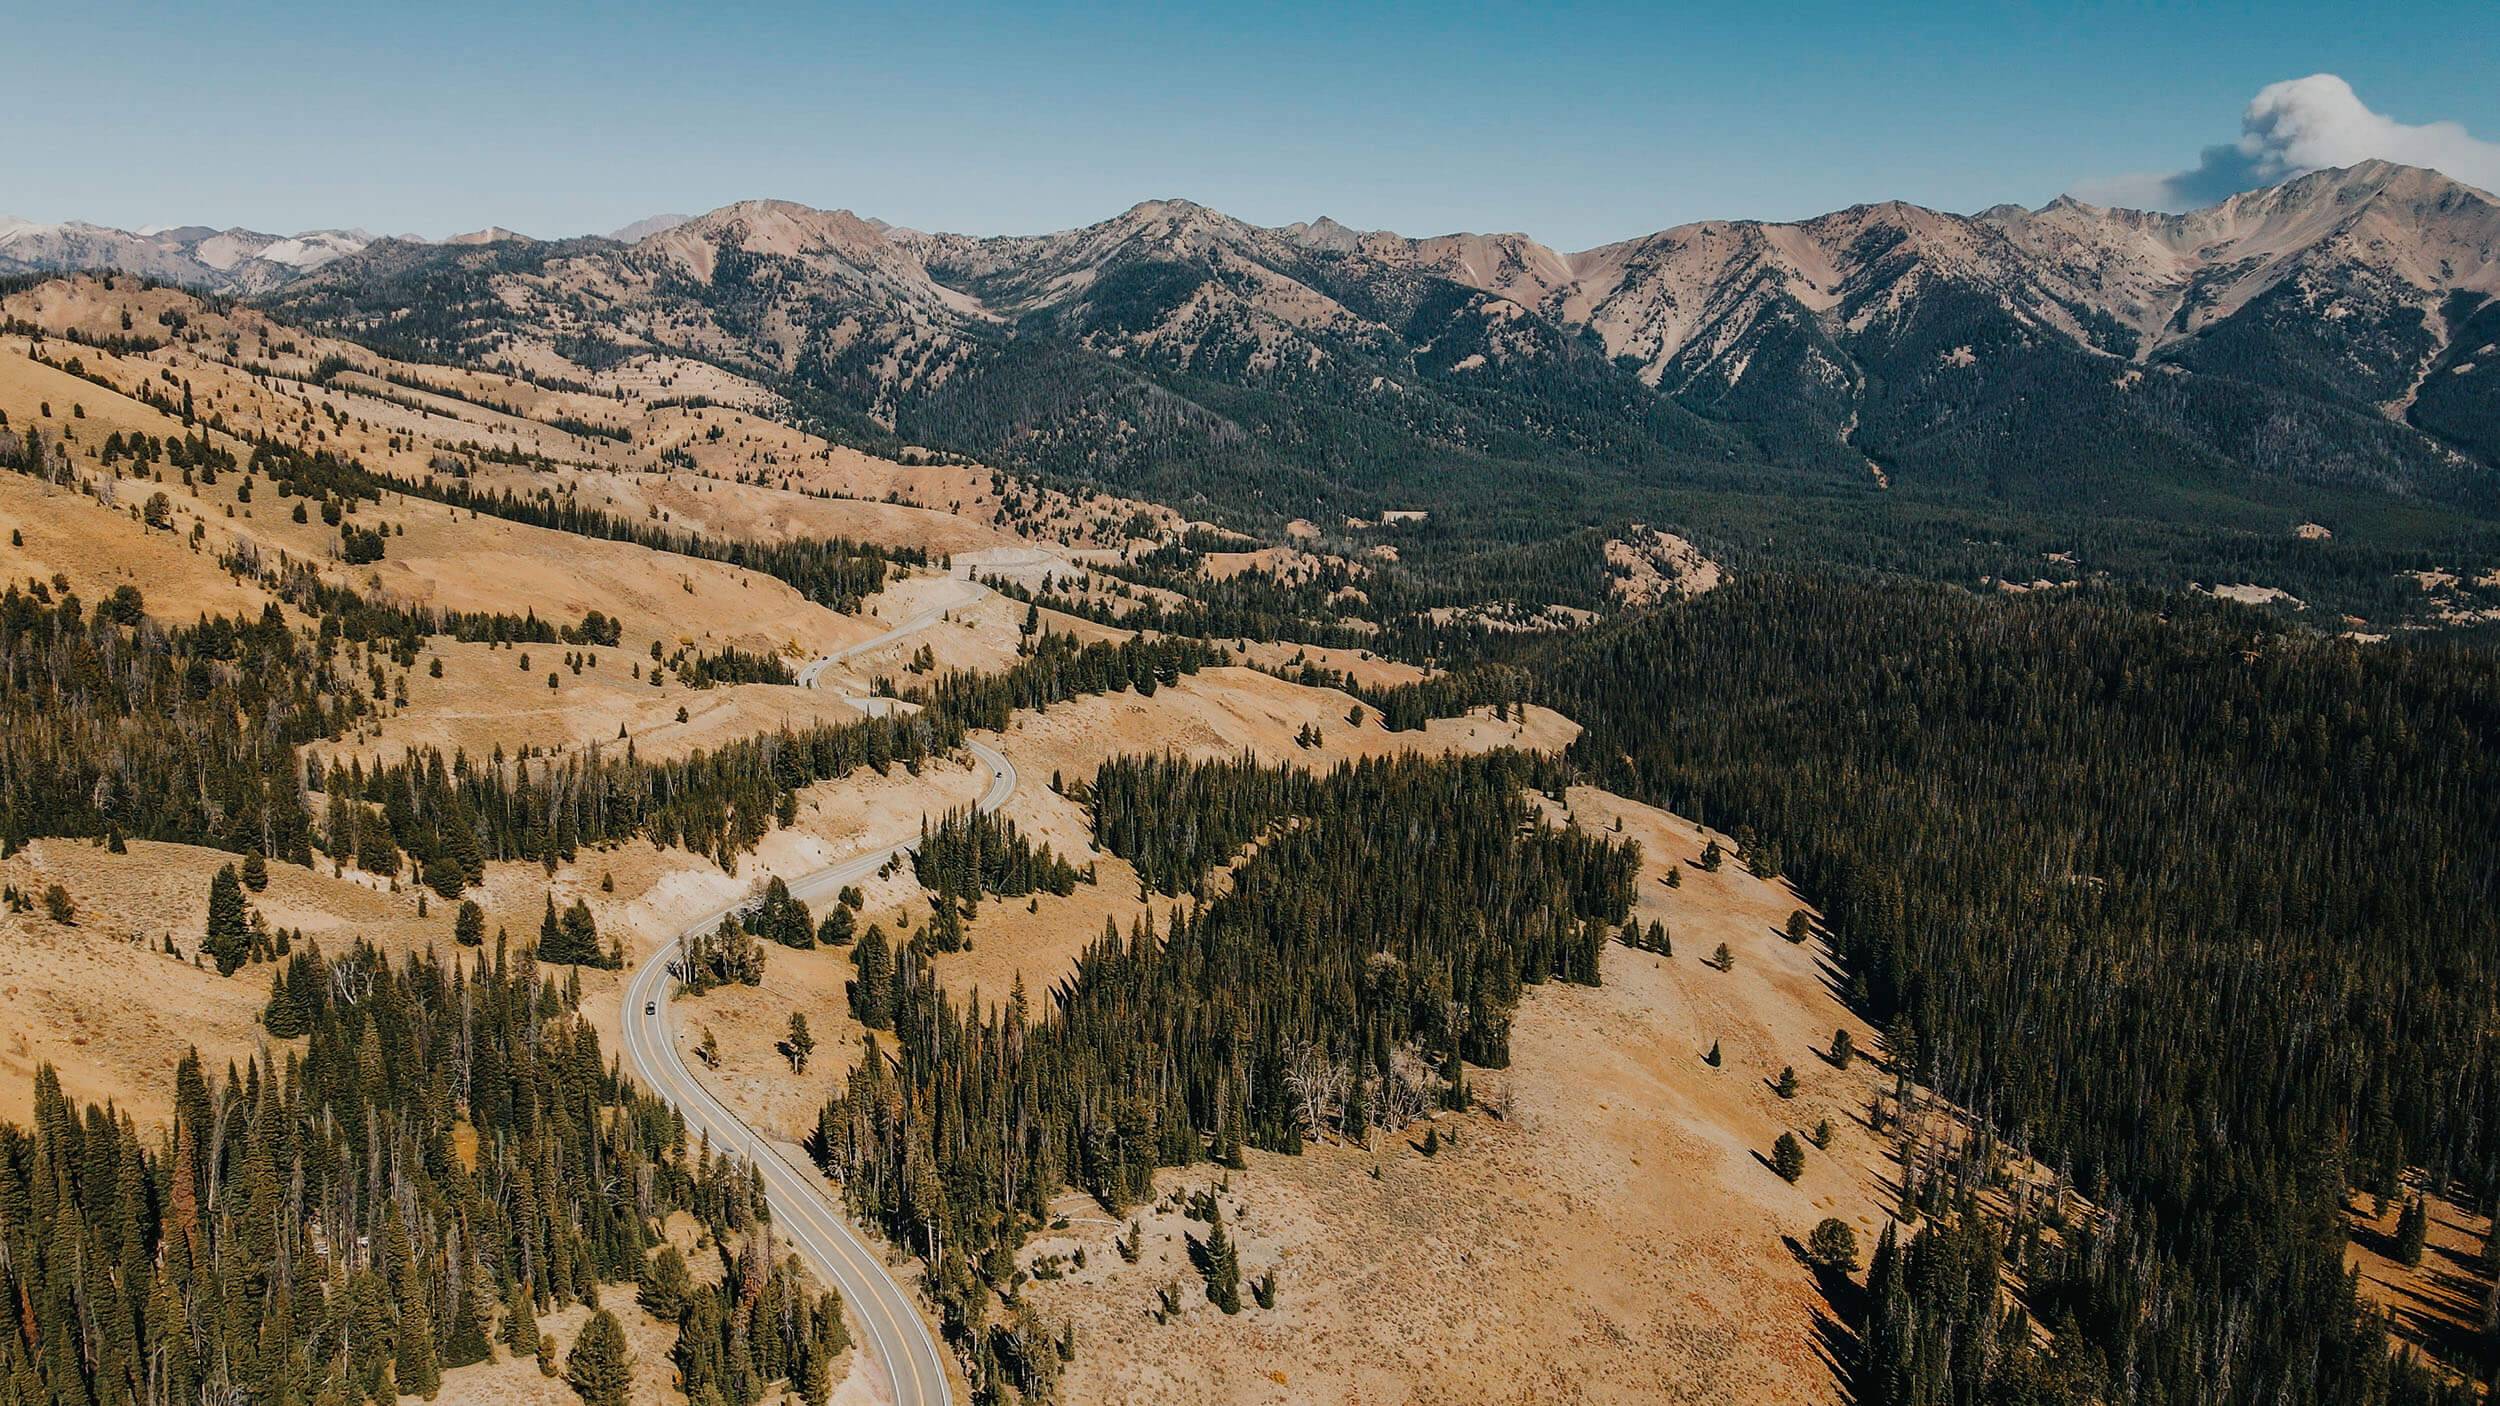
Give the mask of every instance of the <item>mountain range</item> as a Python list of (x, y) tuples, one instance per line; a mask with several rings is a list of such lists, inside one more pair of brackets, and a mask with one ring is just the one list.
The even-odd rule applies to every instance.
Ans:
[(376, 236), (362, 230), (317, 230), (284, 237), (240, 228), (222, 230), (204, 226), (157, 227), (135, 232), (80, 222), (42, 223), (0, 215), (0, 273), (30, 273), (109, 268), (182, 285), (223, 292), (257, 292), (269, 290), (373, 243)]
[[(239, 227), (222, 229), (200, 225), (160, 226), (134, 231), (76, 221), (47, 223), (0, 215), (0, 275), (114, 268), (165, 282), (214, 292), (248, 294), (266, 292), (363, 249), (381, 238), (363, 229), (318, 229), (282, 236)], [(685, 215), (657, 215), (629, 224), (607, 237), (629, 243), (685, 221)], [(445, 245), (489, 243), (527, 237), (499, 226), (440, 240)], [(417, 236), (397, 236), (406, 243), (428, 243)]]
[(1933, 552), (2004, 533), (1970, 511), (2278, 536), (2307, 521), (2411, 535), (2500, 512), (2500, 201), (2428, 169), (2369, 162), (2305, 175), (2183, 215), (2095, 207), (2072, 199), (1956, 214), (1885, 201), (1797, 222), (1707, 221), (1574, 253), (1513, 233), (1412, 238), (1321, 220), (1264, 228), (1184, 200), (1153, 200), (1076, 231), (1002, 238), (929, 233), (782, 201), (743, 201), (691, 219), (658, 218), (606, 238), (419, 241), (333, 233), (291, 239), (190, 230), (131, 236), (71, 225), (39, 239), (0, 225), (0, 267), (107, 266), (255, 294), (282, 317), (412, 358), (506, 363), (586, 377), (648, 353), (688, 356), (755, 380), (813, 426), (874, 446), (924, 446), (1032, 471), (1085, 477), (1220, 514), (1331, 521), (1426, 503), (1473, 523), (1475, 542), (1531, 540), (1632, 515), (1778, 540), (1893, 514)]

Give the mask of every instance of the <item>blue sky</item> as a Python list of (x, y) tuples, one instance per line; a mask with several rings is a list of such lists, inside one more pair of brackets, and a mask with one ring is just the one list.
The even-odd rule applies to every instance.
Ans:
[(608, 229), (657, 211), (695, 212), (747, 196), (778, 196), (925, 227), (985, 233), (1053, 230), (1100, 219), (1144, 198), (1181, 195), (1266, 224), (1319, 216), (1410, 233), (1516, 228), (1572, 249), (1705, 217), (1793, 218), (1882, 197), (1965, 210), (2079, 189), (2137, 194), (2240, 135), (2243, 111), (2265, 85), (2318, 73), (2338, 74), (2368, 108), (2404, 124), (2460, 122), (2473, 154), (2500, 137), (2500, 6), (2482, 2), (2384, 6), (1891, 4), (1259, 7), (673, 4), (50, 3), (0, 0), (0, 211), (28, 218), (298, 228), (335, 225), (438, 236), (495, 222), (540, 236)]

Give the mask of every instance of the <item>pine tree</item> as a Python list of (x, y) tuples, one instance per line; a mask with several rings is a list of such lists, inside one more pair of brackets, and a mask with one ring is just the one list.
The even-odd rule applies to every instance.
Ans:
[(783, 879), (776, 874), (769, 881), (755, 913), (747, 924), (748, 930), (755, 935), (791, 948), (804, 949), (817, 945), (814, 925), (807, 906), (793, 897)]
[[(1209, 1150), (1209, 1158), (1219, 1165), (1232, 1169), (1243, 1169), (1246, 1165), (1240, 1134), (1240, 1121), (1234, 1100), (1227, 1096), (1220, 1105), (1215, 1118), (1215, 1132)], [(1020, 976), (1015, 992), (1020, 1003), (1024, 997)]]
[[(444, 893), (446, 898), (454, 896), (462, 889), (483, 883), (485, 875), (485, 853), (467, 804), (455, 804), (448, 808), (443, 824), (446, 881), (460, 886)], [(439, 670), (439, 659), (434, 662)]]
[(399, 1392), (432, 1400), (441, 1389), (441, 1371), (424, 1274), (412, 1257), (403, 1270), (399, 1299), (399, 1317), (394, 1336), (393, 1380)]
[(564, 912), (560, 924), (566, 960), (582, 965), (605, 966), (606, 960), (599, 943), (595, 921), (585, 901), (577, 898)]
[(304, 1034), (306, 1027), (306, 1016), (296, 997), (284, 971), (272, 973), (271, 994), (262, 1014), (263, 1025), (273, 1038), (291, 1039)]
[(833, 1389), (832, 1369), (834, 1354), (816, 1350), (808, 1355), (798, 1386), (800, 1398), (809, 1406), (826, 1406)]
[(847, 946), (853, 941), (855, 920), (852, 908), (837, 903), (820, 921), (816, 934), (816, 942), (821, 946), (838, 947)]
[(783, 1047), (794, 1073), (804, 1073), (815, 1048), (815, 1042), (803, 1012), (793, 1011), (791, 1015)]
[(1856, 1400), (1868, 1406), (1909, 1406), (1913, 1399), (1911, 1385), (1917, 1314), (1911, 1298), (1906, 1267), (1897, 1240), (1897, 1223), (1887, 1221), (1869, 1266), (1866, 1293), (1868, 1316), (1861, 1337), (1853, 1384)]
[(1854, 1043), (1848, 1031), (1843, 1028), (1836, 1029), (1830, 1045), (1830, 1060), (1836, 1068), (1845, 1070), (1850, 1067), (1854, 1057)]
[(485, 922), (483, 908), (474, 901), (463, 900), (456, 911), (454, 930), (455, 939), (461, 945), (469, 947), (482, 947), (485, 935)]
[(1817, 1268), (1831, 1274), (1845, 1276), (1854, 1274), (1858, 1267), (1858, 1245), (1853, 1227), (1839, 1218), (1826, 1218), (1818, 1223), (1810, 1233), (1807, 1243), (1807, 1255)]
[(245, 856), (241, 873), (242, 883), (254, 893), (265, 891), (269, 882), (269, 873), (266, 860), (260, 852), (254, 851)]
[(593, 1313), (583, 1327), (565, 1363), (565, 1379), (586, 1406), (623, 1406), (631, 1383), (631, 1368), (622, 1326), (611, 1312), (603, 1308)]
[(1800, 1140), (1791, 1132), (1783, 1132), (1775, 1142), (1771, 1159), (1772, 1168), (1785, 1180), (1793, 1183), (1800, 1178), (1805, 1168), (1805, 1154)]
[(202, 949), (216, 964), (221, 975), (231, 976), (248, 958), (250, 946), (247, 910), (240, 879), (233, 864), (220, 867), (211, 884), (205, 935)]
[(2406, 1266), (2418, 1266), (2422, 1260), (2427, 1237), (2428, 1222), (2427, 1209), (2424, 1197), (2414, 1196), (2407, 1198), (2400, 1214), (2396, 1234), (2398, 1257)]
[(1202, 1245), (1198, 1256), (1208, 1299), (1227, 1314), (1237, 1314), (1241, 1308), (1241, 1276), (1238, 1251), (1227, 1231), (1220, 1205), (1213, 1207), (1209, 1233)]
[(585, 901), (577, 898), (559, 914), (550, 892), (547, 896), (541, 925), (537, 957), (541, 963), (602, 967), (610, 965), (610, 956), (601, 948), (595, 920)]
[(692, 1286), (689, 1267), (683, 1254), (675, 1245), (667, 1245), (644, 1262), (638, 1284), (637, 1301), (652, 1316), (663, 1321), (676, 1321), (684, 1312)]
[(475, 1276), (461, 1275), (454, 1304), (451, 1331), (442, 1337), (441, 1358), (443, 1367), (452, 1368), (488, 1361), (493, 1354), (488, 1335), (488, 1321), (494, 1286), (490, 1275), (481, 1266)]
[(858, 973), (850, 985), (852, 1013), (861, 1024), (870, 1028), (886, 1028), (891, 1022), (891, 1004), (888, 987), (892, 974), (892, 958), (881, 926), (872, 924), (852, 952)]
[(1799, 1088), (1798, 1079), (1793, 1066), (1784, 1066), (1776, 1082), (1775, 1087), (1778, 1096), (1783, 1099), (1795, 1099)]
[(533, 1355), (539, 1350), (541, 1335), (535, 1316), (536, 1291), (531, 1281), (516, 1278), (508, 1284), (505, 1300), (505, 1312), (500, 1336), (506, 1347), (517, 1356)]

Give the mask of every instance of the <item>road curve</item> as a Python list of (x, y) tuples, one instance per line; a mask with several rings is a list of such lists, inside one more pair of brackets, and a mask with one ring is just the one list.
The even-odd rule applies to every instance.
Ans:
[[(742, 901), (706, 915), (649, 957), (630, 979), (624, 994), (621, 1025), (625, 1062), (643, 1083), (681, 1112), (691, 1132), (707, 1135), (713, 1148), (745, 1156), (758, 1167), (777, 1227), (821, 1278), (839, 1288), (871, 1355), (886, 1366), (895, 1406), (953, 1406), (941, 1348), (915, 1309), (909, 1292), (888, 1273), (881, 1257), (830, 1197), (817, 1170), (800, 1163), (731, 1113), (687, 1068), (674, 1041), (671, 1000), (677, 986), (673, 970), (686, 935), (711, 929)], [(863, 879), (913, 847), (914, 840), (853, 855), (790, 883), (794, 896), (813, 901)], [(878, 636), (811, 662), (798, 677), (812, 688), (825, 668), (925, 628), (951, 610), (988, 596), (990, 588), (961, 577), (972, 589), (966, 598), (927, 610)], [(1013, 794), (1018, 773), (1002, 752), (968, 739), (966, 747), (992, 774), (977, 808), (993, 812)], [(881, 713), (884, 700), (849, 698), (862, 712)]]
[[(969, 589), (957, 600), (933, 606), (870, 639), (846, 647), (812, 661), (797, 673), (797, 682), (802, 686), (816, 688), (821, 673), (830, 666), (895, 642), (938, 622), (947, 612), (975, 604), (993, 593), (990, 587), (970, 577), (968, 567), (959, 567), (953, 578)], [(856, 707), (862, 700), (850, 699)]]

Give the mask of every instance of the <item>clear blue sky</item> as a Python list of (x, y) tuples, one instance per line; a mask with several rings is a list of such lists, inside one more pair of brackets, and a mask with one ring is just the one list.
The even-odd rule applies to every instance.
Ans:
[(2321, 71), (2342, 75), (2369, 107), (2409, 124), (2445, 119), (2500, 140), (2500, 5), (2421, 0), (2406, 4), (2059, 5), (1824, 3), (1547, 7), (1450, 5), (1244, 7), (739, 4), (214, 3), (0, 0), (0, 213), (125, 225), (193, 222), (287, 231), (331, 224), (438, 236), (495, 222), (541, 236), (607, 229), (658, 211), (695, 212), (746, 196), (784, 197), (923, 227), (987, 233), (1069, 228), (1154, 196), (1184, 196), (1266, 224), (1319, 216), (1410, 233), (1519, 228), (1570, 249), (1710, 216), (1796, 217), (1894, 196), (1952, 210), (2041, 200), (2099, 178), (2193, 167), (2202, 148), (2237, 137), (2242, 109), (2262, 85)]

